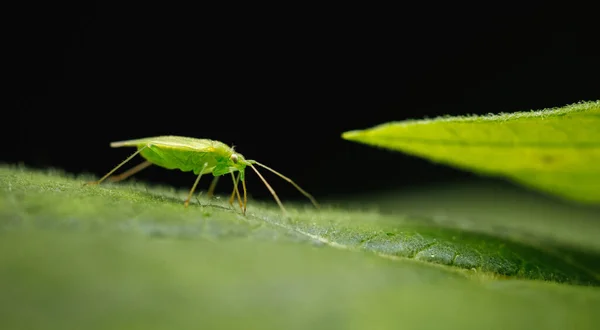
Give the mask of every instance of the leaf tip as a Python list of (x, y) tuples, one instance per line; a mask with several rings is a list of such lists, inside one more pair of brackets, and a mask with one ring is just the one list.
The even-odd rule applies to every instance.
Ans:
[(347, 131), (343, 133), (342, 133), (341, 137), (346, 140), (355, 141), (359, 139), (357, 138), (361, 135), (361, 131), (357, 130), (353, 130), (351, 131)]

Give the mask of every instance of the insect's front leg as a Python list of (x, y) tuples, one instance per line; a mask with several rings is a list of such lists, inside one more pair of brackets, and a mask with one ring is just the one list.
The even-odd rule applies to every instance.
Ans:
[[(245, 216), (246, 211), (247, 201), (247, 192), (246, 187), (245, 180), (242, 176), (242, 182), (244, 199), (243, 208), (243, 213)], [(241, 173), (240, 171), (240, 177), (241, 175), (242, 171)], [(239, 198), (239, 193), (238, 196)]]
[(231, 173), (230, 171), (232, 178), (234, 187), (231, 195), (229, 201), (230, 204), (233, 208), (233, 200), (236, 195), (239, 203), (240, 209), (245, 215), (245, 211), (243, 206), (238, 188), (239, 179), (241, 174), (239, 172), (237, 176), (235, 176), (232, 171)]

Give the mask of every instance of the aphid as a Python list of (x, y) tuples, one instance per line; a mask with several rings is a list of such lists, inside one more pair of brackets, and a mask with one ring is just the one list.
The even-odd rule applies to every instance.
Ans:
[[(272, 172), (290, 183), (309, 199), (318, 208), (318, 204), (314, 197), (305, 191), (289, 178), (274, 170), (254, 160), (247, 160), (239, 153), (235, 152), (233, 148), (219, 141), (176, 136), (159, 136), (132, 140), (115, 142), (110, 143), (110, 147), (136, 147), (138, 150), (97, 181), (90, 182), (86, 184), (99, 184), (107, 178), (113, 182), (121, 181), (153, 164), (169, 169), (178, 169), (185, 172), (192, 171), (197, 177), (184, 203), (185, 208), (189, 205), (190, 200), (202, 175), (212, 173), (214, 177), (209, 187), (208, 196), (212, 198), (219, 176), (231, 174), (234, 187), (229, 202), (232, 206), (235, 195), (244, 215), (246, 211), (247, 199), (245, 179), (244, 175), (246, 166), (253, 169), (268, 189), (283, 212), (288, 214), (276, 193), (259, 172), (254, 165), (262, 167)], [(138, 154), (147, 160), (119, 175), (111, 176), (114, 172)], [(238, 188), (238, 184), (241, 180), (243, 190), (243, 203)], [(237, 176), (233, 173), (237, 171)]]

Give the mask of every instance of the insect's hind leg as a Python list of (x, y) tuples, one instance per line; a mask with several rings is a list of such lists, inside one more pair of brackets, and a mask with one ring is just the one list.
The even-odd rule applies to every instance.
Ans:
[(147, 145), (138, 150), (114, 168), (100, 179), (96, 181), (93, 181), (85, 183), (84, 185), (95, 185), (99, 184), (112, 175), (112, 174), (126, 163), (128, 162), (148, 146)]
[(152, 165), (149, 161), (145, 161), (132, 168), (121, 174), (112, 176), (107, 178), (108, 181), (113, 182), (118, 182), (124, 180), (129, 177), (135, 174)]

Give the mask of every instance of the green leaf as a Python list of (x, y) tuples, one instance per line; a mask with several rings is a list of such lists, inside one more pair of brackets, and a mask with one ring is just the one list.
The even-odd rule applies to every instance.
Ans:
[(600, 129), (600, 101), (582, 102), (560, 108), (497, 115), (437, 118), (429, 120), (410, 120), (383, 124), (369, 129), (345, 132), (342, 137), (349, 140), (403, 152), (485, 175), (503, 176), (526, 186), (566, 198), (586, 203), (600, 203)]
[[(310, 205), (286, 203), (291, 219), (283, 218), (275, 203), (249, 200), (247, 217), (229, 208), (227, 201), (198, 199), (185, 210), (182, 204), (187, 192), (164, 187), (151, 187), (134, 182), (82, 187), (89, 177), (74, 177), (58, 172), (43, 173), (4, 165), (0, 171), (0, 328), (90, 329), (239, 328), (275, 329), (394, 328), (467, 328), (472, 327), (496, 329), (566, 328), (593, 329), (600, 321), (597, 310), (600, 305), (599, 246), (593, 237), (600, 229), (586, 226), (594, 213), (572, 214), (580, 220), (571, 223), (570, 235), (527, 234), (536, 227), (524, 228), (508, 219), (503, 230), (458, 218), (451, 221), (397, 213), (399, 209), (359, 210), (330, 205), (315, 211)], [(591, 231), (588, 235), (575, 244), (572, 236)], [(528, 201), (530, 207), (540, 207), (535, 201)], [(391, 194), (389, 201), (403, 199)]]

